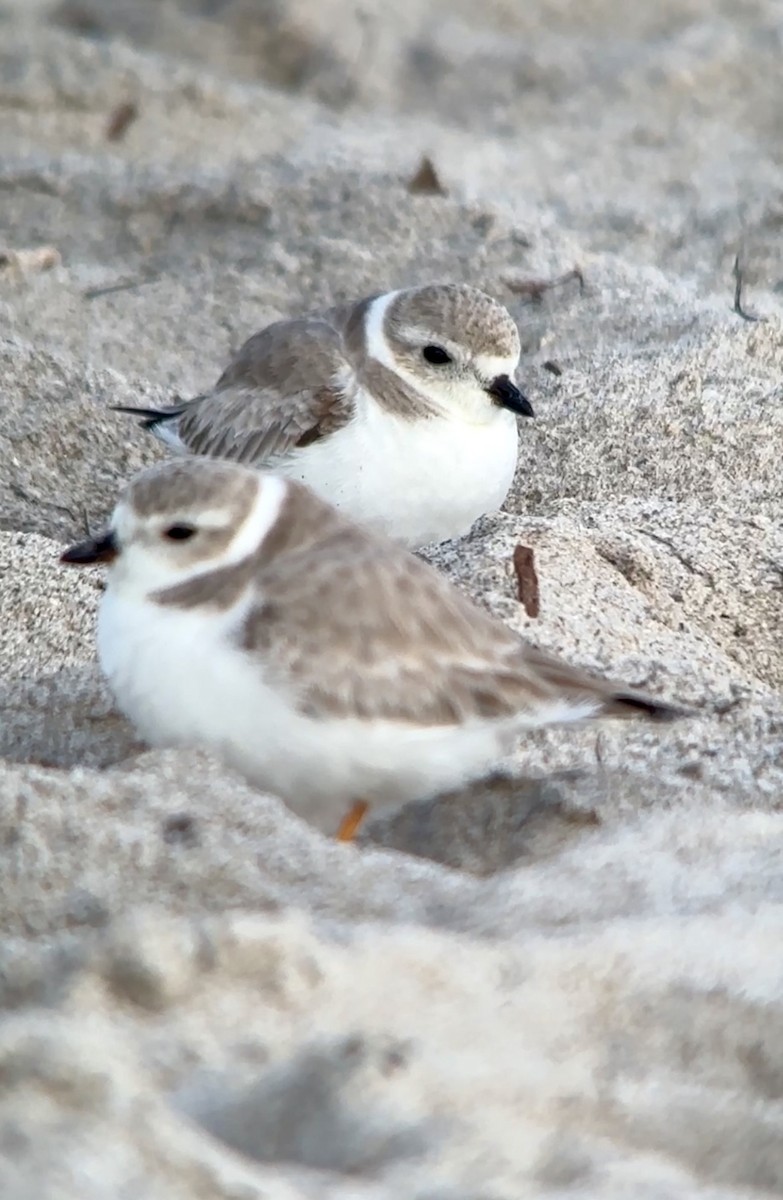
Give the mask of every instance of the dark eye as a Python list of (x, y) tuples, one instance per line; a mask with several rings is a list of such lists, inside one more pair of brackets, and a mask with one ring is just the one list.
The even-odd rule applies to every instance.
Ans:
[(451, 356), (441, 347), (436, 345), (426, 345), (422, 352), (424, 359), (428, 362), (435, 365), (450, 363), (452, 360)]
[(197, 532), (193, 526), (185, 524), (175, 524), (164, 530), (163, 536), (170, 540), (179, 541), (184, 541), (189, 539)]

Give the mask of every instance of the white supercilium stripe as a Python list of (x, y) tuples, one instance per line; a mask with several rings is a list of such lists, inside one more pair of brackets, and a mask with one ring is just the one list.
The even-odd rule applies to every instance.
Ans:
[(211, 564), (211, 569), (239, 562), (256, 552), (263, 540), (275, 524), (281, 513), (287, 493), (287, 483), (277, 476), (259, 473), (260, 486), (253, 506), (226, 549), (219, 559)]
[(389, 307), (399, 292), (393, 291), (376, 298), (368, 307), (365, 318), (365, 346), (368, 356), (395, 372), (398, 368), (384, 332), (384, 320)]

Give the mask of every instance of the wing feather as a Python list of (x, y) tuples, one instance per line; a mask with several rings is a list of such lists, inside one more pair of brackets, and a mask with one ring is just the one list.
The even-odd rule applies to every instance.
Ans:
[(667, 720), (684, 712), (625, 686), (593, 676), (528, 643), (486, 611), (476, 606), (444, 576), (396, 543), (352, 523), (300, 485), (290, 484), (285, 517), (270, 535), (254, 565), (251, 585), (257, 595), (239, 634), (243, 647), (258, 653), (301, 710), (318, 719), (341, 718), (396, 721), (419, 725), (446, 725), (476, 719), (538, 724), (537, 714), (572, 711), (572, 715), (648, 716)]
[(339, 329), (324, 319), (304, 318), (275, 323), (249, 339), (222, 375), (213, 391), (188, 403), (178, 417), (177, 432), (186, 449), (197, 454), (227, 458), (251, 465), (269, 465), (287, 456), (295, 447), (309, 444), (345, 425), (352, 415), (356, 381), (345, 353)]
[(556, 705), (607, 711), (616, 716), (631, 715), (635, 709), (661, 716), (676, 714), (653, 699), (591, 676), (522, 641), (516, 633), (474, 605), (446, 579), (400, 547), (346, 523), (333, 512), (329, 529), (315, 546), (311, 540), (277, 555), (257, 573), (258, 602), (247, 618), (241, 635), (244, 647), (260, 652), (281, 683), (291, 686), (299, 709), (317, 718), (352, 717), (427, 725), (453, 724), (474, 719), (509, 721)]

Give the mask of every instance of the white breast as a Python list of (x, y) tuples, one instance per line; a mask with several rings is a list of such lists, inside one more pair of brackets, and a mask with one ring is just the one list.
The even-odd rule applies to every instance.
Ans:
[(143, 739), (153, 746), (196, 745), (212, 750), (245, 775), (253, 784), (282, 798), (295, 812), (328, 834), (334, 834), (351, 803), (365, 799), (375, 811), (448, 790), (487, 772), (505, 747), (503, 731), (484, 724), (455, 727), (418, 728), (387, 722), (360, 722), (352, 720), (313, 720), (296, 713), (286, 694), (268, 682), (262, 662), (226, 640), (241, 612), (220, 615), (163, 607), (114, 595), (110, 589), (103, 598), (99, 617), (98, 647), (101, 664), (120, 708), (135, 725)]
[(249, 705), (263, 716), (263, 686), (260, 674), (251, 684), (237, 671), (228, 639), (242, 613), (238, 610), (223, 614), (156, 605), (144, 599), (117, 593), (110, 585), (101, 602), (97, 636), (99, 661), (120, 707), (150, 745), (197, 744), (210, 745), (222, 752), (224, 741), (230, 741), (242, 713)]
[(325, 499), (356, 519), (368, 523), (413, 547), (465, 534), (480, 516), (501, 507), (515, 474), (518, 441), (516, 421), (512, 413), (498, 408), (487, 424), (472, 424), (456, 418), (436, 417), (412, 421), (401, 419), (380, 408), (371, 397), (359, 397), (357, 416), (349, 425), (275, 466), (277, 472), (306, 483)]

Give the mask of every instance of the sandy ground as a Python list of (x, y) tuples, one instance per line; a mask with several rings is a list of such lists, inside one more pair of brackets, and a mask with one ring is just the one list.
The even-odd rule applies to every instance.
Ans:
[[(360, 8), (351, 0), (5, 0), (0, 10), (0, 508), (0, 879), (0, 1192), (5, 1200), (521, 1200), (525, 1197), (741, 1198), (783, 1190), (783, 467), (783, 128), (780, 121), (781, 7), (775, 0), (677, 0), (637, 7), (610, 0), (403, 0)], [(101, 577), (58, 568), (60, 546), (107, 516), (122, 481), (160, 452), (108, 405), (161, 400), (208, 386), (241, 340), (271, 318), (382, 288), (433, 279), (466, 280), (494, 292), (519, 320), (525, 350), (520, 376), (539, 416), (524, 425), (518, 478), (505, 512), (431, 557), (473, 596), (542, 645), (700, 707), (699, 717), (664, 731), (638, 726), (548, 734), (521, 746), (517, 770), (465, 795), (417, 805), (368, 829), (357, 849), (332, 844), (199, 753), (146, 753), (113, 710), (94, 665), (93, 624)], [(536, 550), (542, 615), (530, 620), (517, 602), (510, 555), (520, 541)], [(446, 194), (412, 194), (407, 185), (426, 153)], [(744, 302), (758, 323), (732, 312), (736, 253), (746, 269)], [(525, 284), (576, 268), (584, 275), (534, 298)], [(44, 246), (60, 257), (45, 270), (21, 253)], [(109, 137), (122, 105), (136, 106), (122, 136)]]

